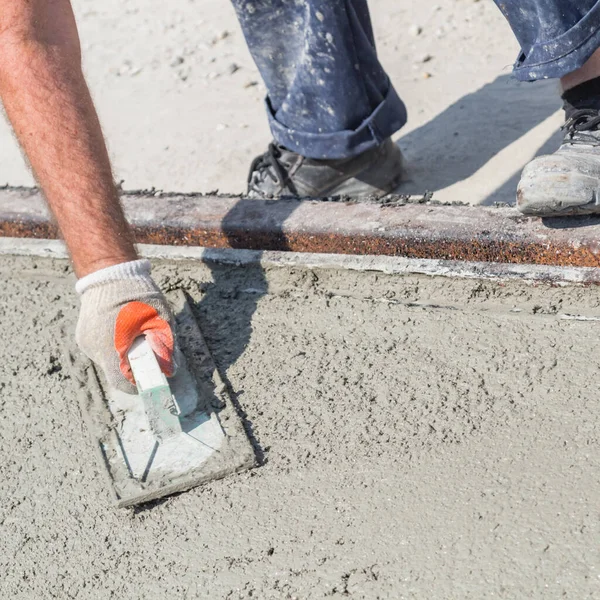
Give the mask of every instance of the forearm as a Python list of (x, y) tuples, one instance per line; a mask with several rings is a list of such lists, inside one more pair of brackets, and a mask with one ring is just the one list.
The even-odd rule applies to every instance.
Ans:
[(0, 94), (8, 117), (55, 217), (72, 257), (76, 274), (80, 277), (101, 268), (137, 258), (128, 226), (124, 218), (112, 177), (110, 163), (95, 109), (81, 70), (79, 43), (69, 0), (3, 0), (0, 18)]

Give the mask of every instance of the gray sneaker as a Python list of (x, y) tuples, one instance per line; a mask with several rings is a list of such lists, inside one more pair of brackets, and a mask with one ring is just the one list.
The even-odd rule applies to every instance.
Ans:
[(517, 190), (517, 207), (523, 214), (541, 216), (564, 216), (600, 213), (600, 111), (592, 109), (581, 109), (573, 112), (562, 128), (567, 131), (563, 143), (554, 154), (535, 158), (524, 169)]
[(256, 158), (251, 165), (248, 180), (248, 198), (301, 197), (319, 197), (343, 195), (355, 198), (373, 197), (378, 198), (390, 193), (402, 181), (402, 155), (399, 148), (388, 138), (379, 146), (352, 158), (336, 160), (318, 160), (307, 158), (274, 143), (270, 144), (266, 153)]

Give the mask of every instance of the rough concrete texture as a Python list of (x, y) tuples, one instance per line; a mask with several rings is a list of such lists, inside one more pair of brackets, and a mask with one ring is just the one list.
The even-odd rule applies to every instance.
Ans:
[[(266, 150), (270, 137), (263, 105), (265, 90), (245, 44), (231, 5), (227, 0), (72, 0), (81, 36), (85, 71), (106, 135), (117, 178), (124, 180), (124, 189), (156, 188), (168, 191), (243, 192), (251, 159)], [(511, 77), (511, 67), (519, 48), (504, 18), (491, 0), (476, 2), (469, 0), (378, 0), (370, 3), (378, 50), (382, 63), (408, 108), (409, 122), (395, 137), (409, 162), (411, 181), (400, 189), (410, 194), (433, 190), (439, 200), (489, 204), (495, 201), (514, 202), (516, 184), (521, 169), (535, 154), (555, 151), (560, 139), (561, 106), (556, 81), (521, 85)], [(31, 185), (33, 181), (6, 124), (0, 118), (0, 185)]]
[(189, 291), (215, 361), (233, 391), (263, 464), (259, 467), (137, 510), (109, 509), (109, 494), (75, 401), (76, 382), (69, 378), (61, 351), (62, 340), (75, 325), (77, 301), (65, 261), (3, 257), (0, 262), (0, 354), (0, 597), (15, 599), (51, 598), (136, 599), (193, 598), (462, 598), (592, 598), (600, 596), (600, 481), (598, 387), (599, 323), (579, 318), (600, 319), (598, 288), (546, 286), (341, 271), (161, 263), (154, 271), (164, 289), (182, 286)]

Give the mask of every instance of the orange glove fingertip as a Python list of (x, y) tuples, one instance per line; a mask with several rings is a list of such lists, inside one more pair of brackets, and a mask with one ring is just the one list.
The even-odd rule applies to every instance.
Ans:
[(159, 316), (155, 308), (139, 301), (134, 301), (128, 303), (121, 308), (116, 319), (114, 335), (114, 347), (119, 356), (121, 373), (135, 386), (135, 381), (128, 361), (127, 354), (135, 339), (141, 335), (145, 334), (150, 345), (156, 356), (161, 369), (167, 377), (172, 376), (174, 369), (173, 355), (174, 349), (174, 337), (169, 323)]

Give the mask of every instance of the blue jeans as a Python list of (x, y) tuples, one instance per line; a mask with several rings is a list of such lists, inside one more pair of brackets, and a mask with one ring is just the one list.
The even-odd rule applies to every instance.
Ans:
[[(267, 87), (266, 108), (273, 137), (280, 144), (304, 156), (316, 159), (337, 159), (351, 157), (374, 147), (400, 129), (407, 120), (406, 109), (378, 60), (368, 7), (366, 0), (232, 0), (251, 53)], [(580, 67), (600, 45), (600, 0), (494, 0), (508, 21), (522, 48), (514, 67), (515, 76), (522, 80), (560, 77)]]

